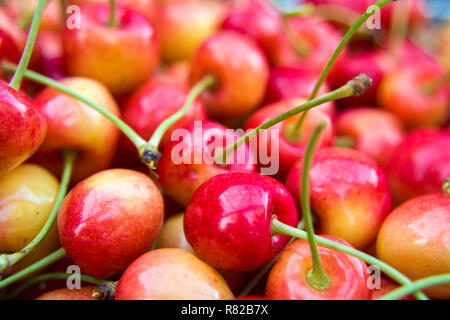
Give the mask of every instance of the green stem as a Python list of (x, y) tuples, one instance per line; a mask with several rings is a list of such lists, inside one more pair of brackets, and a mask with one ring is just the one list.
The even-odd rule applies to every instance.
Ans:
[[(10, 293), (8, 296), (9, 299), (12, 300), (14, 299), (24, 292), (29, 288), (36, 284), (47, 281), (52, 280), (57, 280), (66, 279), (74, 275), (71, 273), (64, 273), (51, 273), (43, 274), (29, 280)], [(104, 280), (96, 278), (84, 274), (80, 274), (80, 279), (81, 281), (97, 285), (103, 284)]]
[(444, 194), (450, 195), (450, 177), (445, 179), (443, 184), (442, 186), (442, 190)]
[(371, 80), (365, 74), (360, 74), (343, 86), (320, 97), (310, 100), (303, 104), (287, 111), (265, 122), (247, 133), (237, 140), (234, 144), (227, 147), (221, 152), (217, 152), (216, 161), (218, 163), (225, 163), (228, 155), (242, 145), (255, 137), (263, 130), (267, 129), (280, 122), (292, 116), (324, 103), (351, 96), (362, 94), (371, 84)]
[[(33, 71), (27, 70), (24, 74), (26, 78), (41, 84), (47, 86), (54, 88), (66, 94), (79, 100), (97, 111), (108, 119), (116, 125), (131, 141), (135, 145), (138, 150), (147, 145), (147, 142), (142, 138), (130, 127), (124, 122), (120, 119), (111, 113), (100, 106), (74, 91), (58, 82), (52, 79), (40, 74)], [(2, 67), (7, 71), (13, 71), (18, 67), (14, 64), (6, 61), (3, 61)]]
[(354, 148), (356, 144), (356, 143), (355, 139), (349, 136), (336, 136), (333, 141), (333, 146), (337, 147), (348, 148)]
[(189, 110), (195, 99), (205, 90), (212, 87), (216, 84), (216, 80), (213, 76), (209, 75), (200, 80), (199, 82), (194, 85), (188, 94), (186, 100), (184, 104), (178, 111), (168, 118), (163, 121), (157, 128), (148, 142), (149, 145), (157, 151), (162, 138), (167, 129), (184, 116)]
[[(241, 291), (238, 296), (243, 297), (249, 295), (254, 288), (260, 281), (265, 274), (269, 271), (276, 262), (281, 254), (281, 252), (275, 256), (270, 262), (263, 267), (258, 270), (258, 271)], [(304, 220), (302, 220), (298, 223), (297, 228), (299, 229), (303, 229), (304, 227)], [(295, 237), (292, 237), (286, 245), (286, 247), (296, 239)]]
[(33, 50), (38, 32), (39, 26), (43, 11), (45, 6), (46, 0), (39, 0), (38, 4), (34, 13), (32, 23), (29, 32), (26, 44), (23, 52), (17, 69), (9, 85), (17, 91), (19, 91), (24, 75), (29, 63)]
[(450, 273), (433, 276), (427, 277), (413, 282), (407, 285), (405, 285), (396, 289), (381, 297), (379, 300), (395, 300), (424, 288), (431, 286), (450, 282), (450, 274)]
[(0, 282), (0, 290), (5, 288), (10, 285), (28, 276), (29, 275), (46, 267), (57, 261), (67, 255), (65, 249), (61, 248), (44, 258), (22, 270), (7, 278), (1, 281)]
[(400, 52), (403, 48), (403, 45), (405, 41), (408, 30), (410, 3), (412, 1), (400, 1), (395, 4), (391, 18), (390, 25), (391, 23), (391, 27), (389, 35), (388, 43), (391, 53), (397, 60), (400, 59)]
[(116, 13), (116, 1), (114, 0), (109, 0), (109, 20), (107, 25), (114, 28), (117, 28), (118, 26), (117, 18)]
[(19, 251), (11, 254), (4, 254), (0, 256), (0, 274), (7, 272), (9, 268), (19, 261), (36, 248), (45, 237), (55, 221), (57, 214), (67, 191), (75, 161), (77, 156), (77, 152), (73, 150), (64, 150), (62, 153), (64, 163), (62, 177), (58, 193), (50, 213), (44, 225), (40, 231), (32, 241)]
[(313, 154), (318, 142), (321, 132), (326, 128), (326, 123), (322, 121), (317, 126), (313, 132), (306, 148), (303, 163), (301, 181), (301, 190), (300, 194), (302, 215), (304, 220), (313, 262), (313, 267), (312, 272), (309, 272), (307, 278), (308, 283), (314, 288), (318, 290), (324, 290), (328, 288), (330, 283), (329, 277), (322, 267), (322, 265), (319, 252), (315, 238), (314, 230), (311, 213), (309, 194), (309, 175)]
[[(365, 253), (348, 246), (319, 236), (315, 236), (317, 243), (353, 256), (362, 260), (371, 265), (376, 265), (383, 272), (402, 285), (408, 285), (412, 283), (406, 276), (387, 264)], [(273, 218), (271, 226), (271, 230), (273, 234), (282, 234), (306, 240), (309, 238), (305, 231), (299, 230), (283, 223)], [(428, 300), (428, 297), (418, 290), (413, 294), (420, 300)]]
[[(339, 55), (353, 36), (363, 24), (367, 19), (375, 13), (374, 11), (368, 9), (365, 13), (360, 16), (343, 37), (324, 68), (321, 73), (309, 98), (310, 101), (315, 98), (329, 73), (332, 67)], [(306, 117), (306, 111), (305, 114), (300, 117), (296, 124), (292, 129), (295, 136), (300, 129), (305, 117)], [(376, 6), (381, 9), (388, 4), (395, 0), (379, 0), (372, 6)]]

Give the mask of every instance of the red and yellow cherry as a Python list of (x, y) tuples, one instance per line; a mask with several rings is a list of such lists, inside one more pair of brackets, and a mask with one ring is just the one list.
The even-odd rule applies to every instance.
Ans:
[(270, 229), (272, 216), (276, 215), (278, 220), (291, 226), (296, 226), (298, 219), (294, 201), (286, 188), (279, 182), (272, 178), (255, 173), (227, 173), (213, 177), (200, 186), (192, 197), (186, 209), (184, 220), (184, 228), (187, 240), (201, 259), (219, 269), (230, 271), (245, 271), (254, 270), (269, 262), (282, 249), (290, 237), (279, 235), (272, 235)]
[(195, 254), (194, 250), (192, 248), (187, 241), (184, 234), (183, 225), (184, 213), (179, 213), (172, 216), (165, 221), (163, 226), (158, 237), (156, 244), (156, 248), (177, 248)]
[(123, 7), (117, 7), (116, 12), (118, 27), (108, 26), (109, 10), (107, 5), (87, 5), (80, 6), (82, 17), (82, 27), (78, 29), (65, 28), (63, 34), (63, 45), (66, 64), (70, 75), (87, 77), (95, 79), (106, 85), (116, 95), (128, 93), (147, 80), (158, 64), (159, 58), (158, 45), (154, 29), (145, 17), (133, 10)]
[(39, 32), (36, 41), (36, 45), (40, 53), (40, 71), (45, 75), (51, 78), (56, 80), (60, 80), (67, 77), (67, 72), (63, 55), (63, 49), (61, 35), (57, 32), (44, 30)]
[(233, 294), (220, 274), (214, 269), (190, 253), (180, 249), (174, 248), (161, 249), (153, 250), (142, 255), (127, 268), (121, 277), (117, 286), (115, 297), (116, 300), (165, 300), (169, 299), (180, 300), (227, 300), (234, 299)]
[[(301, 239), (297, 239), (286, 248), (282, 252), (279, 258), (272, 268), (266, 285), (265, 294), (266, 299), (273, 300), (364, 300), (368, 299), (370, 294), (367, 284), (367, 266), (363, 261), (357, 258), (333, 249), (318, 245), (319, 253), (323, 268), (330, 280), (329, 287), (323, 290), (316, 289), (309, 284), (308, 279), (308, 273), (312, 270), (313, 265), (310, 248), (308, 241)], [(350, 246), (348, 243), (336, 237), (330, 236), (324, 236), (325, 238)]]
[(227, 165), (216, 164), (213, 159), (208, 159), (209, 155), (214, 156), (217, 148), (222, 148), (236, 142), (239, 136), (232, 130), (228, 129), (222, 125), (211, 121), (206, 121), (202, 122), (196, 122), (180, 129), (178, 136), (172, 137), (172, 141), (164, 149), (158, 167), (157, 172), (159, 176), (159, 182), (165, 194), (170, 197), (183, 207), (187, 205), (192, 195), (199, 186), (214, 176), (231, 171), (255, 171), (256, 167), (252, 152), (247, 144), (240, 146), (234, 154), (234, 162)]
[(116, 275), (122, 272), (137, 258), (149, 249), (160, 231), (163, 221), (163, 200), (159, 190), (149, 177), (141, 173), (125, 169), (111, 169), (97, 173), (82, 181), (71, 190), (64, 200), (58, 214), (58, 228), (60, 240), (68, 255), (85, 273), (95, 277), (106, 278)]
[[(321, 233), (338, 237), (348, 242), (357, 249), (363, 249), (375, 240), (378, 231), (384, 219), (391, 209), (391, 199), (386, 174), (376, 162), (361, 152), (345, 148), (323, 148), (316, 151), (310, 170), (310, 192), (311, 210), (319, 217), (320, 229)], [(303, 159), (299, 159), (291, 169), (286, 180), (286, 185), (299, 204), (300, 179), (302, 171)]]
[(197, 51), (192, 60), (190, 78), (191, 84), (196, 83), (207, 75), (213, 75), (217, 82), (215, 87), (203, 92), (201, 96), (206, 106), (208, 114), (212, 117), (227, 120), (231, 119), (235, 121), (249, 114), (260, 104), (264, 96), (269, 73), (267, 61), (263, 53), (251, 39), (236, 32), (222, 30), (207, 39)]
[(385, 167), (394, 201), (398, 204), (417, 196), (430, 193), (440, 193), (442, 184), (447, 177), (450, 177), (450, 131), (442, 129), (423, 128), (414, 130), (407, 134), (402, 142), (392, 153)]
[[(399, 286), (386, 278), (386, 277), (382, 276), (380, 279), (380, 288), (375, 288), (370, 290), (370, 299), (368, 300), (377, 300), (386, 294), (398, 288)], [(415, 299), (412, 295), (408, 295), (398, 299), (401, 300), (415, 300)]]
[(439, 70), (415, 63), (408, 63), (397, 67), (386, 75), (381, 82), (378, 93), (378, 99), (380, 106), (398, 116), (405, 125), (410, 128), (415, 128), (421, 126), (439, 126), (443, 124), (447, 117), (450, 94), (445, 85), (428, 91), (427, 85), (442, 78), (444, 74)]
[[(317, 79), (317, 75), (300, 68), (284, 67), (273, 67), (270, 72), (265, 98), (265, 102), (268, 103), (277, 102), (281, 100), (293, 98), (308, 98), (311, 94), (314, 88)], [(328, 84), (325, 82), (319, 90), (318, 95), (319, 96), (329, 92)], [(334, 105), (333, 101), (325, 104), (328, 105)], [(333, 117), (333, 114), (329, 115)]]
[[(414, 198), (404, 203), (389, 214), (380, 229), (377, 240), (377, 256), (383, 261), (395, 268), (406, 276), (413, 280), (439, 274), (450, 273), (450, 254), (449, 247), (450, 225), (450, 194), (431, 194)], [(446, 284), (427, 288), (423, 291), (431, 298), (450, 299), (450, 286)]]
[[(154, 80), (150, 80), (132, 95), (127, 104), (123, 110), (123, 120), (139, 134), (144, 139), (148, 141), (158, 126), (167, 118), (179, 110), (185, 102), (188, 92), (186, 88), (166, 81)], [(162, 148), (169, 142), (173, 131), (178, 128), (185, 126), (196, 120), (202, 121), (206, 119), (206, 112), (203, 104), (200, 100), (196, 100), (185, 115), (170, 127), (166, 131), (161, 141), (160, 146)], [(135, 154), (137, 149), (130, 143), (130, 149)]]
[(96, 286), (91, 285), (85, 286), (79, 289), (70, 289), (66, 288), (53, 290), (45, 293), (36, 298), (35, 300), (96, 300), (92, 295), (93, 291), (95, 290)]
[[(177, 0), (161, 4), (158, 9), (155, 21), (155, 27), (157, 32), (161, 50), (161, 57), (163, 61), (170, 62), (177, 61), (191, 58), (197, 50), (200, 45), (218, 29), (223, 13), (223, 8), (219, 2)], [(186, 21), (186, 17), (189, 17), (189, 22)]]
[(336, 123), (336, 132), (337, 136), (348, 137), (352, 140), (353, 147), (358, 150), (368, 155), (378, 162), (383, 167), (389, 157), (398, 145), (402, 142), (404, 135), (403, 126), (400, 120), (394, 115), (386, 111), (369, 107), (360, 107), (345, 111), (338, 116)]
[(168, 66), (159, 73), (156, 74), (152, 79), (159, 81), (169, 82), (179, 86), (190, 87), (189, 83), (190, 65), (189, 61), (179, 61), (174, 63), (173, 63)]
[[(51, 169), (54, 174), (60, 175), (62, 171), (62, 158), (58, 153), (64, 149), (75, 149), (79, 152), (72, 177), (74, 181), (79, 181), (94, 173), (107, 168), (111, 161), (115, 151), (119, 135), (117, 127), (111, 122), (98, 112), (76, 99), (68, 96), (55, 89), (48, 87), (39, 93), (34, 99), (35, 104), (42, 115), (46, 118), (48, 125), (48, 131), (44, 142), (34, 157), (34, 161), (38, 162)], [(118, 117), (119, 110), (117, 105), (110, 93), (101, 83), (87, 78), (66, 78), (60, 83), (89, 99)]]
[(47, 123), (45, 117), (42, 116), (31, 99), (23, 93), (15, 90), (5, 82), (0, 79), (0, 176), (15, 168), (30, 157), (39, 147), (44, 140), (47, 130)]
[[(328, 115), (334, 111), (328, 111), (333, 109), (333, 104), (325, 104), (308, 111), (307, 115), (298, 134), (294, 136), (289, 131), (298, 120), (300, 115), (294, 116), (273, 126), (265, 132), (260, 134), (256, 138), (258, 151), (254, 154), (262, 155), (259, 151), (262, 145), (267, 149), (267, 154), (273, 155), (278, 154), (279, 168), (275, 175), (279, 179), (284, 180), (291, 167), (303, 154), (310, 136), (319, 122), (324, 121), (327, 125), (326, 129), (323, 133), (319, 142), (319, 146), (330, 146), (334, 135), (334, 128), (332, 118)], [(254, 113), (248, 121), (246, 125), (246, 130), (254, 128), (282, 113), (287, 111), (307, 101), (301, 98), (293, 99), (284, 100), (265, 106)], [(261, 159), (258, 157), (258, 163), (260, 167), (267, 167), (267, 165), (261, 163)], [(274, 131), (274, 135), (270, 134), (272, 130), (280, 130), (277, 132)], [(273, 137), (277, 140), (272, 141)], [(272, 162), (268, 165), (273, 166)]]

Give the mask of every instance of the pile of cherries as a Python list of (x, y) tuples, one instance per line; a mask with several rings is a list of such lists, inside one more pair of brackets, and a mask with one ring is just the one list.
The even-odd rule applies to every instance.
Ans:
[[(293, 1), (289, 7), (267, 0), (4, 0), (0, 6), (0, 299), (295, 299), (450, 299), (450, 21), (435, 25), (427, 16), (426, 0), (321, 0)], [(82, 288), (68, 287), (79, 274)]]

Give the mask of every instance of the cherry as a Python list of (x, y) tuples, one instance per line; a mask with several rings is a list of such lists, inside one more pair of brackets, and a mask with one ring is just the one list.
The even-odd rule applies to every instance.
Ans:
[(35, 300), (97, 300), (91, 295), (96, 286), (90, 286), (85, 286), (79, 289), (70, 289), (66, 288), (62, 289), (58, 289), (51, 291), (45, 293), (36, 298)]
[(46, 75), (51, 78), (56, 80), (60, 80), (67, 77), (67, 72), (64, 59), (63, 54), (62, 40), (58, 32), (50, 31), (41, 31), (38, 36), (36, 41), (37, 48), (39, 49), (41, 62), (41, 66), (40, 70)]
[(134, 260), (149, 249), (156, 238), (161, 228), (163, 220), (163, 199), (158, 189), (151, 179), (141, 173), (124, 169), (112, 169), (99, 172), (82, 181), (69, 192), (61, 206), (58, 216), (58, 230), (61, 243), (69, 256), (86, 274), (97, 277), (106, 278), (119, 274)]
[(342, 112), (338, 117), (336, 123), (336, 134), (342, 139), (350, 139), (349, 144), (357, 150), (362, 152), (368, 155), (378, 162), (380, 165), (384, 166), (388, 158), (394, 151), (397, 146), (402, 142), (404, 135), (403, 127), (401, 121), (394, 115), (386, 111), (365, 106), (362, 106)]
[(450, 176), (450, 133), (448, 130), (431, 128), (423, 128), (411, 131), (407, 134), (402, 142), (393, 152), (386, 165), (386, 169), (392, 194), (395, 201), (398, 204), (417, 196), (429, 193), (436, 193), (441, 190), (441, 186), (445, 179)]
[(187, 241), (184, 234), (183, 225), (184, 213), (179, 213), (172, 216), (165, 221), (163, 226), (159, 234), (156, 244), (156, 248), (177, 248), (191, 253), (195, 255), (194, 251)]
[(252, 40), (236, 32), (222, 30), (207, 39), (197, 51), (192, 60), (190, 78), (192, 84), (207, 75), (212, 75), (216, 80), (216, 86), (204, 92), (201, 96), (206, 106), (208, 114), (214, 118), (236, 121), (250, 113), (262, 102), (267, 84), (269, 71), (265, 56)]
[[(380, 288), (371, 289), (370, 292), (370, 300), (377, 300), (386, 294), (398, 288), (398, 285), (387, 279), (386, 277), (382, 276), (380, 280)], [(414, 297), (410, 295), (398, 299), (401, 300), (414, 300)]]
[(2, 53), (2, 57), (12, 62), (17, 63), (19, 62), (20, 58), (20, 53), (16, 45), (10, 35), (5, 31), (1, 29), (0, 30), (0, 50)]
[(225, 166), (218, 164), (214, 161), (215, 148), (228, 146), (235, 142), (239, 136), (232, 131), (217, 123), (210, 121), (195, 122), (181, 129), (178, 133), (176, 137), (172, 137), (172, 141), (164, 148), (158, 167), (157, 172), (159, 176), (159, 182), (163, 190), (164, 194), (170, 197), (182, 206), (186, 206), (192, 195), (202, 183), (219, 174), (231, 171), (255, 171), (255, 166), (253, 156), (248, 145), (244, 145), (238, 149), (233, 158), (234, 161)]
[[(51, 87), (47, 87), (34, 98), (34, 102), (42, 115), (46, 118), (48, 125), (48, 132), (44, 142), (33, 159), (49, 168), (58, 176), (62, 172), (62, 162), (58, 152), (67, 149), (73, 149), (79, 152), (73, 174), (74, 181), (79, 181), (100, 170), (105, 169), (109, 166), (116, 148), (119, 135), (117, 127), (102, 115), (77, 99), (70, 97)], [(90, 99), (114, 115), (119, 115), (118, 106), (109, 92), (101, 83), (87, 78), (66, 78), (59, 83)]]
[[(428, 276), (450, 272), (450, 254), (448, 248), (448, 231), (450, 227), (450, 195), (435, 193), (414, 198), (404, 203), (389, 214), (380, 229), (377, 240), (377, 256), (382, 260), (390, 264), (412, 279), (417, 279)], [(432, 298), (449, 299), (450, 288), (447, 284), (428, 288), (424, 292)]]
[(265, 297), (264, 296), (254, 295), (247, 295), (249, 296), (238, 297), (237, 296), (235, 300), (265, 300)]
[(381, 82), (378, 94), (379, 103), (382, 107), (398, 116), (407, 127), (414, 128), (421, 126), (438, 126), (443, 124), (446, 119), (448, 111), (448, 104), (450, 100), (449, 92), (445, 86), (434, 88), (428, 90), (427, 84), (443, 77), (442, 72), (433, 68), (429, 68), (423, 65), (415, 63), (406, 63), (399, 66), (386, 75)]
[(182, 300), (186, 299), (193, 300), (229, 300), (235, 298), (222, 277), (218, 272), (190, 253), (176, 248), (154, 250), (146, 253), (133, 262), (124, 272), (119, 281), (115, 297), (116, 300), (162, 300), (171, 299)]
[(88, 4), (80, 6), (83, 28), (75, 29), (65, 28), (62, 36), (65, 59), (69, 75), (88, 77), (99, 81), (106, 85), (114, 94), (123, 94), (128, 93), (147, 80), (158, 64), (158, 45), (153, 27), (144, 16), (133, 10), (123, 7), (117, 7), (115, 11), (117, 26), (110, 26), (108, 20), (110, 9), (105, 5), (95, 5)]
[[(365, 248), (375, 239), (379, 228), (384, 219), (391, 209), (391, 197), (385, 172), (375, 161), (358, 151), (344, 148), (323, 148), (316, 151), (310, 171), (310, 190), (311, 210), (318, 215), (320, 223), (320, 229), (322, 233), (342, 238), (356, 248)], [(300, 190), (299, 179), (302, 168), (302, 163), (300, 159), (291, 169), (286, 180), (286, 185), (299, 204), (298, 194)]]
[[(315, 126), (321, 121), (327, 122), (327, 129), (323, 134), (319, 146), (330, 146), (334, 135), (334, 131), (332, 119), (328, 114), (334, 111), (327, 111), (332, 109), (333, 105), (328, 103), (310, 110), (302, 126), (298, 137), (291, 137), (288, 127), (297, 121), (299, 116), (293, 116), (273, 126), (266, 132), (257, 136), (257, 145), (259, 149), (263, 146), (268, 149), (267, 154), (279, 156), (279, 169), (274, 172), (267, 172), (267, 174), (275, 174), (278, 179), (284, 180), (290, 168), (303, 154), (305, 150), (306, 144)], [(290, 99), (271, 104), (264, 107), (255, 112), (246, 124), (246, 130), (255, 128), (278, 115), (289, 110), (305, 101), (304, 99)], [(259, 156), (259, 167), (267, 167), (266, 163), (261, 163), (261, 159)], [(271, 133), (272, 130), (280, 130), (277, 132)], [(260, 155), (260, 151), (254, 153)], [(271, 162), (269, 165), (274, 166)]]
[[(154, 132), (161, 122), (173, 114), (182, 107), (188, 94), (188, 90), (183, 86), (174, 84), (164, 80), (155, 79), (151, 79), (134, 93), (123, 110), (123, 120), (129, 125), (143, 138), (147, 140), (152, 136)], [(206, 120), (206, 112), (203, 103), (197, 99), (186, 114), (166, 131), (161, 141), (160, 146), (162, 148), (168, 143), (174, 130), (189, 124), (195, 120)], [(129, 149), (136, 153), (136, 148), (128, 142)]]
[[(299, 238), (283, 250), (278, 260), (273, 267), (269, 275), (265, 291), (265, 297), (270, 300), (316, 300), (320, 299), (333, 300), (364, 300), (369, 298), (369, 290), (366, 283), (368, 274), (366, 270), (367, 266), (363, 261), (358, 258), (349, 255), (323, 246), (319, 246), (319, 252), (324, 268), (330, 279), (330, 283), (329, 287), (323, 290), (318, 290), (314, 288), (308, 283), (307, 278), (308, 271), (312, 268), (311, 254), (308, 241)], [(331, 236), (323, 236), (323, 237), (340, 243), (349, 246), (349, 244), (341, 239)]]
[(186, 209), (184, 221), (184, 228), (187, 240), (201, 259), (222, 270), (237, 271), (247, 271), (257, 269), (271, 260), (283, 247), (288, 242), (288, 237), (270, 234), (270, 225), (272, 215), (276, 215), (279, 220), (294, 227), (297, 223), (297, 214), (294, 202), (287, 189), (279, 182), (269, 177), (254, 173), (227, 173), (213, 177), (200, 186), (192, 197)]

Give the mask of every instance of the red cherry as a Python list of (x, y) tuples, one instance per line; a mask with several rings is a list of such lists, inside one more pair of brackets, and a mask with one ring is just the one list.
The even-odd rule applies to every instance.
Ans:
[(32, 155), (37, 150), (44, 140), (47, 130), (47, 123), (45, 118), (39, 112), (32, 100), (23, 93), (15, 90), (4, 81), (0, 80), (0, 176), (18, 166)]
[(269, 177), (254, 173), (226, 173), (212, 178), (199, 187), (192, 197), (186, 209), (184, 221), (184, 228), (187, 240), (201, 259), (222, 270), (237, 271), (245, 271), (257, 269), (270, 261), (282, 249), (289, 239), (289, 237), (271, 234), (270, 228), (272, 216), (276, 215), (279, 220), (291, 226), (296, 226), (298, 219), (294, 201), (286, 188), (279, 182)]
[(96, 300), (92, 295), (92, 293), (97, 286), (89, 285), (91, 286), (86, 286), (79, 289), (70, 289), (66, 288), (62, 289), (57, 289), (43, 294), (34, 300)]
[[(202, 183), (219, 174), (231, 171), (245, 171), (250, 172), (256, 169), (254, 159), (248, 144), (239, 147), (234, 155), (234, 163), (224, 166), (218, 165), (211, 159), (207, 160), (204, 156), (210, 155), (215, 156), (215, 148), (228, 146), (235, 142), (239, 136), (229, 129), (217, 123), (210, 121), (203, 122), (196, 122), (182, 128), (180, 132), (181, 136), (176, 136), (177, 140), (171, 141), (164, 149), (158, 167), (159, 182), (162, 187), (164, 194), (169, 196), (182, 206), (186, 206), (192, 195)], [(219, 143), (222, 139), (223, 144)]]
[(264, 296), (254, 295), (250, 295), (242, 297), (238, 297), (234, 300), (265, 300), (265, 297)]
[[(370, 293), (370, 300), (377, 300), (386, 294), (398, 288), (399, 286), (386, 278), (382, 276), (380, 280), (380, 288), (376, 288), (371, 290)], [(398, 299), (401, 300), (415, 300), (415, 299), (412, 295), (408, 295)]]
[[(358, 249), (363, 249), (375, 240), (378, 230), (391, 208), (391, 199), (386, 174), (376, 162), (362, 153), (355, 150), (344, 148), (323, 148), (316, 151), (310, 170), (310, 193), (311, 209), (319, 217), (321, 233), (332, 235), (343, 239)], [(291, 169), (286, 180), (286, 185), (300, 206), (299, 196), (300, 186), (300, 179), (303, 162), (301, 158)]]
[(398, 204), (417, 196), (429, 193), (437, 193), (441, 191), (442, 184), (447, 177), (450, 177), (450, 131), (430, 128), (422, 129), (417, 129), (408, 133), (402, 142), (393, 152), (386, 165), (386, 169), (392, 194), (395, 201)]
[(84, 273), (101, 278), (107, 278), (119, 274), (139, 256), (149, 250), (160, 230), (163, 222), (163, 200), (159, 190), (150, 178), (141, 173), (124, 169), (112, 169), (97, 173), (82, 181), (71, 190), (64, 200), (60, 208), (58, 216), (58, 228), (60, 240), (70, 258), (81, 268)]
[[(366, 283), (368, 275), (366, 264), (361, 260), (357, 258), (323, 246), (318, 246), (321, 261), (324, 269), (330, 279), (330, 284), (328, 288), (324, 290), (319, 290), (315, 289), (308, 283), (307, 276), (308, 272), (312, 269), (312, 261), (310, 248), (307, 240), (297, 239), (281, 252), (282, 253), (270, 272), (265, 291), (265, 297), (270, 300), (363, 300), (368, 299), (370, 293)], [(325, 238), (350, 246), (348, 243), (336, 237), (330, 236), (322, 236)]]

